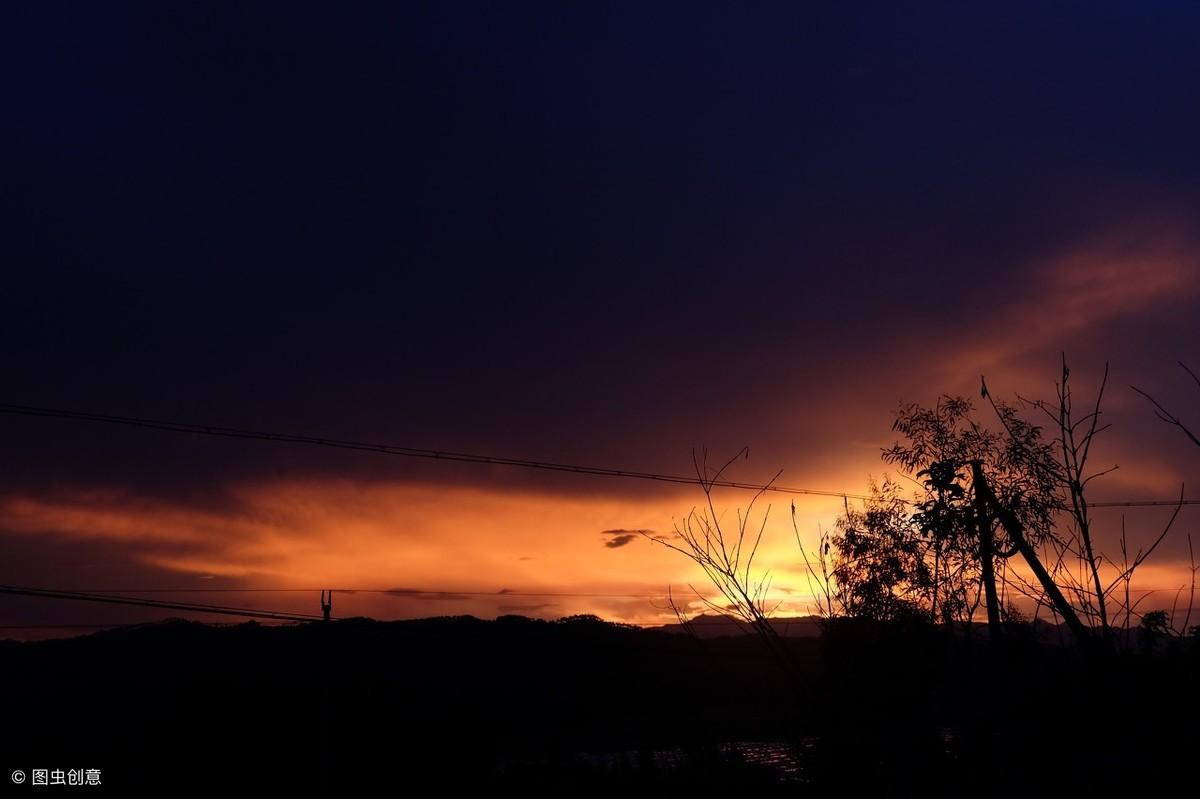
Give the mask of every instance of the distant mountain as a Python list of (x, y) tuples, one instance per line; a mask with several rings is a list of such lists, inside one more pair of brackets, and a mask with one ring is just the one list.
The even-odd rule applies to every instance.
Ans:
[[(754, 634), (746, 624), (731, 616), (720, 614), (703, 614), (690, 620), (687, 627), (678, 623), (652, 628), (666, 633), (685, 634), (691, 630), (698, 638), (707, 639)], [(813, 616), (773, 618), (770, 623), (781, 636), (789, 638), (817, 638), (821, 635), (820, 618)]]
[[(251, 623), (220, 627), (179, 620), (40, 642), (0, 641), (0, 685), (5, 686), (5, 719), (20, 719), (20, 731), (5, 735), (0, 796), (11, 789), (10, 769), (99, 767), (105, 791), (115, 796), (221, 796), (235, 783), (249, 796), (317, 796), (322, 762), (328, 763), (329, 797), (394, 795), (426, 773), (473, 796), (485, 793), (479, 786), (571, 779), (588, 790), (515, 791), (516, 795), (621, 795), (588, 788), (607, 774), (577, 766), (577, 753), (669, 750), (681, 746), (714, 746), (727, 741), (778, 741), (810, 722), (801, 709), (781, 715), (779, 697), (790, 695), (787, 679), (758, 640), (733, 637), (702, 651), (692, 640), (580, 616), (552, 622), (508, 615), (494, 620), (456, 617), (390, 622), (357, 619), (278, 626)], [(749, 672), (756, 680), (736, 691), (713, 691), (710, 686), (734, 684)]]
[[(702, 639), (714, 639), (726, 637), (753, 636), (753, 631), (745, 623), (732, 616), (721, 614), (703, 614), (690, 620), (687, 627), (678, 623), (647, 628), (671, 634), (693, 634)], [(772, 618), (771, 622), (776, 631), (785, 638), (802, 639), (817, 639), (822, 635), (821, 618), (813, 616)], [(1039, 618), (1027, 627), (1010, 630), (1009, 635), (1031, 634), (1038, 643), (1049, 645), (1068, 644), (1073, 642), (1072, 634), (1064, 627)], [(1126, 645), (1138, 645), (1140, 641), (1140, 630), (1133, 629), (1121, 640)], [(982, 638), (987, 636), (986, 623), (976, 622), (971, 625), (972, 636)], [(961, 627), (955, 627), (956, 631), (961, 633)], [(1126, 635), (1122, 630), (1118, 635)]]

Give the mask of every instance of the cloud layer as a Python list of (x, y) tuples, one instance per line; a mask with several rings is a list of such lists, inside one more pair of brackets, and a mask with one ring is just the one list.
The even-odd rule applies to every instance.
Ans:
[[(1153, 417), (1131, 382), (1188, 414), (1197, 398), (1172, 364), (1198, 361), (1200, 176), (1195, 9), (973, 8), (710, 7), (668, 14), (641, 6), (455, 10), (368, 2), (333, 12), (199, 6), (116, 15), (96, 7), (65, 17), (37, 4), (4, 13), (0, 67), (20, 77), (9, 94), (0, 209), (9, 266), (0, 302), (1, 401), (624, 469), (689, 474), (693, 449), (754, 453), (737, 478), (859, 493), (890, 438), (891, 413), (900, 401), (930, 402), (942, 392), (976, 395), (981, 373), (997, 395), (1050, 396), (1065, 351), (1083, 389), (1110, 363), (1109, 431), (1096, 457), (1123, 467), (1096, 487), (1101, 499), (1170, 497), (1197, 473), (1196, 451)], [(404, 458), (0, 416), (0, 536), (15, 555), (0, 564), (0, 580), (62, 587), (331, 586), (406, 590), (346, 596), (338, 604), (389, 616), (450, 612), (599, 612), (625, 619), (658, 619), (657, 595), (698, 575), (638, 532), (667, 529), (702, 498), (671, 484)], [(778, 513), (763, 560), (800, 597), (791, 531)], [(804, 536), (836, 517), (837, 499), (801, 502)], [(504, 601), (474, 595), (507, 589), (594, 595)], [(1109, 511), (1101, 533), (1111, 545), (1121, 520)], [(1177, 576), (1182, 538), (1162, 552)], [(1129, 513), (1129, 524), (1151, 530), (1154, 512)]]

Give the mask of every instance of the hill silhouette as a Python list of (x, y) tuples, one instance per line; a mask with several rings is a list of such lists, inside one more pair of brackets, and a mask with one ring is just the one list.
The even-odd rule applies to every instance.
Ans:
[[(119, 795), (188, 791), (207, 796), (234, 782), (280, 795), (307, 795), (319, 785), (324, 725), (333, 796), (410, 785), (413, 774), (436, 775), (449, 786), (516, 781), (572, 768), (581, 754), (694, 747), (741, 739), (783, 740), (787, 718), (776, 700), (787, 688), (754, 639), (729, 639), (716, 650), (702, 649), (689, 638), (609, 624), (587, 617), (550, 622), (510, 616), (487, 622), (468, 616), (382, 623), (361, 618), (323, 624), (275, 627), (251, 623), (222, 627), (179, 621), (112, 630), (76, 638), (29, 642), (0, 641), (0, 674), (11, 691), (6, 715), (21, 720), (21, 734), (5, 746), (5, 767), (88, 763), (104, 769), (109, 789)], [(694, 701), (711, 681), (734, 685), (752, 671), (761, 677), (739, 693)], [(325, 691), (328, 717), (322, 721)]]
[[(289, 626), (221, 626), (175, 621), (39, 642), (0, 641), (0, 677), (7, 688), (4, 768), (101, 768), (105, 785), (90, 792), (121, 796), (221, 796), (234, 784), (243, 795), (318, 796), (356, 796), (399, 792), (432, 782), (445, 790), (604, 795), (629, 791), (692, 796), (747, 789), (763, 795), (821, 794), (836, 786), (906, 795), (955, 796), (983, 770), (993, 775), (984, 793), (1098, 782), (1136, 775), (1143, 788), (1190, 749), (1191, 734), (1173, 732), (1195, 719), (1195, 646), (1122, 656), (1099, 667), (1086, 667), (1075, 649), (1038, 643), (1043, 636), (1014, 627), (1002, 674), (984, 644), (922, 625), (834, 624), (816, 638), (812, 621), (793, 620), (788, 644), (801, 672), (793, 682), (753, 636), (690, 637), (668, 629), (646, 630), (578, 616), (551, 622), (507, 615), (490, 622), (466, 616), (383, 623), (363, 618)], [(759, 742), (777, 761), (793, 763), (802, 778), (756, 762), (735, 742)], [(1120, 752), (1120, 769), (1094, 768), (1094, 729), (1104, 729), (1103, 750)], [(710, 628), (733, 629), (716, 618)]]
[[(702, 639), (711, 639), (725, 637), (736, 637), (754, 634), (741, 622), (732, 616), (720, 614), (701, 614), (691, 619), (686, 626), (680, 623), (668, 624), (653, 628), (666, 633), (689, 634)], [(770, 622), (779, 634), (786, 638), (795, 638), (810, 639), (819, 637), (821, 633), (820, 619), (813, 616), (773, 618)]]

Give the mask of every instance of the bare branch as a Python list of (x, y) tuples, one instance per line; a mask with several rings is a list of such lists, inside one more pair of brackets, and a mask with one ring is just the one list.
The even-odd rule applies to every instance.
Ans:
[[(1169, 411), (1163, 406), (1151, 395), (1135, 386), (1130, 385), (1130, 388), (1150, 401), (1155, 406), (1155, 414), (1159, 419), (1180, 429), (1196, 446), (1200, 446), (1200, 438), (1191, 430), (1176, 416)], [(1188, 369), (1189, 374), (1195, 375)]]

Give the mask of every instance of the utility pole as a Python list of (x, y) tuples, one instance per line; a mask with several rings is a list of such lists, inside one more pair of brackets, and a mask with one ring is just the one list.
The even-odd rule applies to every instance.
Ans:
[(980, 545), (981, 578), (983, 583), (987, 616), (989, 639), (994, 648), (1000, 642), (1002, 630), (994, 569), (994, 540), (991, 519), (986, 503), (983, 498), (980, 485), (976, 484), (974, 495), (974, 502), (976, 514), (976, 521)]
[(982, 464), (978, 461), (971, 461), (972, 479), (977, 499), (982, 501), (987, 509), (992, 510), (1042, 586), (1053, 607), (1063, 619), (1080, 644), (1086, 645), (1092, 640), (1092, 636), (1041, 561), (1034, 548), (1025, 536), (1023, 526), (1012, 511), (1000, 504), (982, 472)]
[(329, 639), (332, 604), (332, 590), (322, 590), (320, 600), (323, 622), (319, 630), (317, 644), (320, 650), (317, 658), (318, 672), (321, 693), (320, 724), (321, 772), (321, 797), (330, 797), (329, 773), (330, 775), (329, 752), (330, 702), (328, 675), (329, 653)]

